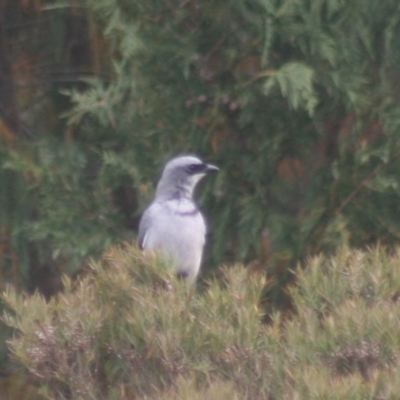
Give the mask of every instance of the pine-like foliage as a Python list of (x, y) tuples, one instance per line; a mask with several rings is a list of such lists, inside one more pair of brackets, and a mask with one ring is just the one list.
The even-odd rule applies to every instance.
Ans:
[[(232, 376), (239, 386), (252, 381), (251, 375), (254, 371), (260, 379), (271, 358), (262, 348), (263, 339), (259, 334), (261, 312), (257, 306), (263, 283), (258, 277), (249, 278), (244, 268), (226, 268), (222, 282), (212, 281), (202, 294), (196, 293), (193, 287), (176, 279), (168, 266), (159, 261), (144, 260), (137, 247), (128, 246), (121, 249), (111, 249), (100, 263), (93, 263), (87, 276), (74, 285), (66, 277), (65, 282), (66, 291), (47, 303), (39, 293), (29, 298), (19, 297), (12, 289), (6, 293), (5, 300), (15, 315), (9, 314), (4, 320), (16, 330), (16, 337), (10, 343), (14, 354), (44, 385), (50, 398), (97, 399), (114, 399), (151, 396), (169, 391), (183, 378), (205, 387), (218, 377), (223, 381), (231, 363), (240, 363), (242, 373)], [(217, 375), (212, 371), (221, 368)]]
[(398, 302), (400, 287), (399, 252), (388, 254), (379, 248), (365, 252), (343, 249), (331, 258), (320, 256), (309, 260), (305, 269), (297, 269), (298, 281), (292, 288), (294, 314), (286, 320), (278, 313), (273, 315), (269, 325), (263, 324), (259, 300), (264, 281), (241, 266), (225, 268), (219, 280), (211, 280), (200, 292), (175, 278), (166, 265), (156, 260), (145, 260), (135, 247), (112, 248), (99, 263), (93, 263), (84, 278), (74, 284), (65, 278), (66, 291), (47, 303), (39, 294), (30, 297), (8, 290), (4, 297), (10, 311), (3, 318), (15, 331), (15, 336), (9, 343), (15, 360), (33, 374), (47, 399), (166, 399), (328, 399), (360, 400), (365, 398), (388, 399), (397, 397), (400, 389), (398, 377), (400, 365), (400, 323)]

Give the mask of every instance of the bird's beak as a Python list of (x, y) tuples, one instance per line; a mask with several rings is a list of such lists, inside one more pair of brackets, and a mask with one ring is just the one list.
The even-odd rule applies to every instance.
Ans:
[(207, 164), (206, 167), (205, 171), (206, 173), (217, 172), (219, 171), (219, 168), (213, 165), (209, 164)]

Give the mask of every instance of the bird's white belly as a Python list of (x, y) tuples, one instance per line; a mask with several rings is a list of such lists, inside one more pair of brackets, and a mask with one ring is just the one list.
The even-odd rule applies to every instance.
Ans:
[(206, 229), (203, 217), (199, 211), (193, 212), (187, 212), (180, 210), (174, 212), (167, 208), (168, 212), (161, 214), (153, 223), (152, 228), (148, 231), (146, 239), (146, 249), (153, 250), (159, 250), (172, 260), (176, 264), (177, 272), (187, 274), (189, 278), (194, 278), (198, 273), (200, 267), (205, 239), (205, 233)]

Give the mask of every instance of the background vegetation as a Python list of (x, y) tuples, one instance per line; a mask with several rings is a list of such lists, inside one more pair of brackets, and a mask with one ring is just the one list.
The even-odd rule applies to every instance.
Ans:
[(269, 313), (274, 304), (284, 308), (292, 302), (283, 289), (292, 278), (291, 267), (310, 254), (327, 253), (344, 244), (354, 247), (383, 243), (391, 247), (399, 242), (400, 220), (398, 213), (400, 152), (399, 140), (400, 116), (398, 64), (400, 60), (400, 13), (398, 1), (354, 0), (231, 0), (222, 2), (186, 0), (1, 0), (0, 5), (0, 221), (0, 288), (11, 282), (18, 289), (39, 290), (48, 298), (62, 287), (61, 274), (78, 275), (89, 257), (97, 257), (111, 245), (134, 238), (141, 210), (151, 197), (156, 176), (168, 158), (183, 151), (195, 152), (221, 166), (221, 173), (199, 191), (199, 202), (206, 211), (211, 230), (204, 275), (226, 262), (244, 262), (250, 269), (266, 272), (275, 279), (268, 288), (263, 305)]

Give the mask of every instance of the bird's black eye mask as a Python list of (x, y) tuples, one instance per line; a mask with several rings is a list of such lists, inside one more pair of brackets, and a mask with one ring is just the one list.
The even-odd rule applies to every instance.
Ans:
[(206, 164), (192, 164), (187, 167), (187, 172), (191, 175), (199, 174), (200, 173), (204, 171), (205, 171), (206, 167), (207, 167)]

